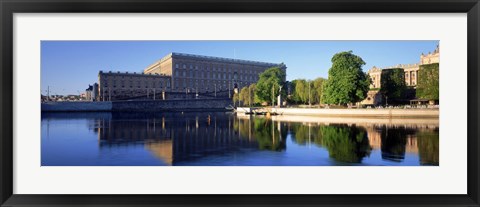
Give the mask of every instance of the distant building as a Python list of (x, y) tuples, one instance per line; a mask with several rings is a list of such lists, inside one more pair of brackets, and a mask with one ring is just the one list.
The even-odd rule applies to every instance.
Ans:
[[(257, 82), (259, 78), (259, 74), (272, 67), (279, 67), (286, 72), (286, 66), (282, 63), (272, 63), (244, 60), (206, 56), (177, 53), (171, 53), (148, 67), (144, 71), (145, 74), (159, 74), (171, 76), (172, 91), (177, 92), (182, 92), (189, 89), (202, 93), (207, 92), (232, 90), (234, 88), (241, 88)], [(283, 78), (285, 82), (286, 77)]]
[(439, 55), (440, 55), (439, 46), (437, 45), (436, 49), (432, 52), (430, 52), (426, 55), (422, 53), (420, 56), (420, 62), (413, 64), (399, 64), (395, 66), (388, 67), (382, 68), (378, 68), (374, 66), (367, 72), (373, 82), (370, 86), (370, 90), (367, 95), (367, 98), (360, 103), (366, 105), (377, 105), (383, 102), (382, 94), (379, 93), (381, 87), (381, 78), (382, 74), (385, 70), (399, 68), (403, 69), (405, 74), (405, 80), (406, 86), (409, 86), (415, 89), (418, 83), (418, 72), (421, 65), (436, 63), (440, 62)]
[(88, 101), (97, 101), (98, 97), (98, 84), (96, 83), (92, 84), (94, 85), (89, 85), (89, 86), (85, 91), (85, 99)]

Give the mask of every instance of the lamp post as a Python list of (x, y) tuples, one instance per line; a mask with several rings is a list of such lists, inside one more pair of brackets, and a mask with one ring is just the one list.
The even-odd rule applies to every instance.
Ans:
[(240, 82), (238, 85), (237, 95), (238, 93), (238, 106), (240, 106), (240, 90), (241, 92), (240, 87), (241, 89)]
[(311, 95), (310, 82), (309, 83), (307, 79), (308, 89), (309, 93), (308, 91), (309, 95), (309, 107), (311, 107)]
[(275, 100), (274, 91), (274, 83), (272, 86), (272, 109), (274, 106), (274, 98)]

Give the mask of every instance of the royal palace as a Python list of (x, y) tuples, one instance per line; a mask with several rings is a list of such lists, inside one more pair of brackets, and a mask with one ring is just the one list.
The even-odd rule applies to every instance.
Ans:
[(285, 71), (287, 67), (282, 63), (272, 63), (244, 60), (178, 53), (171, 53), (152, 64), (146, 68), (141, 73), (117, 72), (108, 72), (100, 71), (98, 77), (98, 88), (99, 92), (96, 100), (102, 101), (136, 99), (165, 99), (223, 97), (230, 97), (237, 88), (241, 88), (257, 82), (260, 74), (269, 68), (278, 67)]

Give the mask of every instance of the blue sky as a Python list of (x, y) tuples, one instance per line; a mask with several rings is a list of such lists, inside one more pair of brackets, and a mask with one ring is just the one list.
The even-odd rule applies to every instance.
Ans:
[(359, 55), (367, 63), (363, 68), (364, 72), (374, 66), (384, 67), (402, 64), (418, 63), (420, 54), (429, 52), (434, 50), (439, 41), (41, 41), (41, 86), (42, 94), (46, 94), (47, 87), (50, 86), (50, 94), (78, 94), (86, 89), (88, 85), (97, 82), (99, 70), (108, 71), (119, 71), (140, 72), (149, 65), (171, 52), (175, 52), (249, 60), (278, 63), (284, 62), (287, 67), (287, 80), (300, 79), (314, 79), (318, 77), (328, 78), (328, 70), (331, 66), (331, 58), (335, 53), (352, 50), (354, 54)]

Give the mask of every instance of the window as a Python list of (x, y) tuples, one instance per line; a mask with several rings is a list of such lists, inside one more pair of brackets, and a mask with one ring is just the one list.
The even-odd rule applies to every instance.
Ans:
[(175, 64), (175, 68), (178, 69), (179, 67), (179, 65), (177, 64)]
[(183, 71), (182, 73), (183, 77), (186, 77), (186, 71)]
[(183, 65), (183, 69), (186, 69), (186, 65), (184, 63)]
[(190, 65), (190, 69), (193, 69), (193, 65)]
[(175, 76), (179, 76), (178, 70), (175, 70)]

